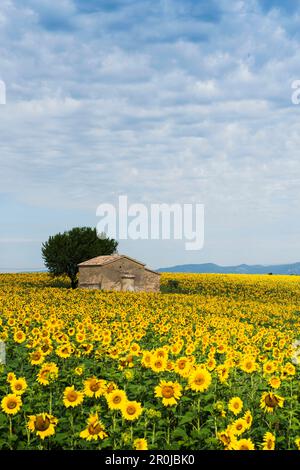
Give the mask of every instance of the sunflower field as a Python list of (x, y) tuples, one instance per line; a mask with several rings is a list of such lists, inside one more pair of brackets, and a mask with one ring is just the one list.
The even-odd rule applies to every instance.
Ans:
[(300, 278), (296, 276), (185, 274), (162, 274), (162, 293), (127, 293), (68, 289), (66, 279), (53, 279), (46, 274), (0, 274), (0, 346), (5, 344), (6, 360), (0, 367), (0, 449), (125, 449), (256, 450), (300, 450), (300, 389), (299, 385), (300, 341)]

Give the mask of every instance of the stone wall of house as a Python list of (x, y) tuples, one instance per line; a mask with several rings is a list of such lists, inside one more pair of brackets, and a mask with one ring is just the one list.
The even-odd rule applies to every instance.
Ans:
[(101, 267), (93, 266), (87, 266), (83, 267), (79, 267), (79, 282), (78, 286), (81, 288), (96, 289), (100, 289), (101, 284), (102, 282), (102, 278)]
[(144, 291), (149, 292), (159, 292), (160, 290), (160, 275), (145, 269), (144, 272)]
[(121, 278), (122, 274), (128, 272), (135, 276), (134, 282), (135, 286), (135, 290), (143, 290), (144, 282), (144, 267), (136, 262), (123, 258), (112, 263), (102, 266), (101, 271), (103, 276), (102, 285), (102, 289), (107, 290), (115, 290), (120, 291), (122, 282), (121, 283)]
[(79, 267), (79, 287), (84, 288), (93, 289), (114, 290), (118, 291), (122, 290), (122, 274), (127, 273), (135, 276), (134, 283), (135, 291), (159, 291), (160, 285), (160, 276), (147, 270), (140, 264), (122, 257), (121, 259), (103, 266), (83, 266)]

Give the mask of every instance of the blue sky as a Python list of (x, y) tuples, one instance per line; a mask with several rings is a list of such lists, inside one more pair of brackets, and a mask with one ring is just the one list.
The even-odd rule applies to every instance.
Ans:
[(7, 105), (0, 105), (0, 153), (1, 175), (0, 198), (0, 271), (39, 268), (43, 266), (40, 253), (41, 243), (51, 234), (76, 226), (97, 225), (96, 208), (101, 202), (116, 202), (118, 195), (126, 194), (132, 203), (183, 203), (196, 202), (205, 204), (205, 242), (203, 250), (186, 252), (183, 241), (121, 241), (120, 251), (143, 260), (153, 267), (187, 263), (215, 262), (220, 264), (293, 262), (300, 260), (300, 220), (299, 216), (300, 182), (299, 150), (300, 146), (300, 107), (291, 103), (291, 82), (300, 78), (300, 7), (297, 1), (263, 0), (208, 0), (196, 2), (192, 0), (50, 0), (2, 0), (0, 7), (0, 77), (7, 85)]

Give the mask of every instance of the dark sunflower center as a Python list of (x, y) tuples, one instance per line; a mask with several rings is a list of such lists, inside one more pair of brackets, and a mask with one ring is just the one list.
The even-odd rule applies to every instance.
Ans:
[(94, 381), (92, 382), (91, 382), (90, 386), (90, 390), (93, 392), (97, 392), (100, 388), (100, 386), (98, 382)]
[(118, 395), (116, 395), (113, 399), (113, 403), (115, 404), (119, 404), (121, 401), (121, 397)]
[(73, 391), (72, 391), (70, 392), (69, 392), (67, 396), (68, 400), (68, 401), (72, 402), (76, 401), (76, 400), (78, 396), (77, 392)]
[(272, 407), (273, 408), (277, 406), (279, 402), (279, 401), (276, 396), (267, 395), (265, 399), (265, 402), (268, 407)]
[(49, 428), (50, 424), (50, 419), (47, 417), (43, 418), (42, 416), (38, 416), (36, 419), (35, 426), (36, 431), (45, 431)]
[(88, 427), (88, 431), (90, 435), (96, 435), (100, 433), (100, 432), (104, 430), (103, 429), (99, 423), (96, 423), (96, 425), (90, 424)]
[(169, 386), (164, 386), (162, 390), (162, 393), (163, 397), (168, 398), (173, 397), (174, 395), (174, 391), (173, 387)]
[(16, 385), (15, 383), (15, 389), (19, 391), (22, 390), (22, 384), (21, 383), (17, 383)]
[(195, 377), (194, 382), (197, 385), (203, 385), (205, 381), (204, 377), (202, 376), (204, 375), (199, 375)]
[(134, 415), (136, 413), (136, 409), (135, 406), (131, 405), (130, 404), (127, 408), (127, 413), (130, 415)]
[(11, 402), (10, 400), (7, 404), (7, 406), (9, 409), (13, 409), (16, 408), (17, 404), (16, 401), (11, 400)]

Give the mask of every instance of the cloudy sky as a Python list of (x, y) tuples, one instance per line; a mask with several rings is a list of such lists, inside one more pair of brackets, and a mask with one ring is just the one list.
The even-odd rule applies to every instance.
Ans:
[(96, 208), (101, 203), (116, 203), (119, 195), (127, 195), (130, 203), (201, 203), (205, 205), (205, 240), (203, 250), (186, 252), (184, 241), (120, 241), (120, 251), (143, 260), (154, 268), (184, 263), (215, 262), (221, 264), (258, 263), (279, 263), (300, 261), (300, 107), (291, 102), (292, 82), (300, 78), (300, 3), (293, 0), (108, 0), (2, 0), (0, 7), (0, 77), (7, 86), (7, 105), (0, 105), (0, 215), (0, 270), (38, 269), (43, 266), (40, 251), (41, 244), (49, 235), (77, 226), (97, 226)]

